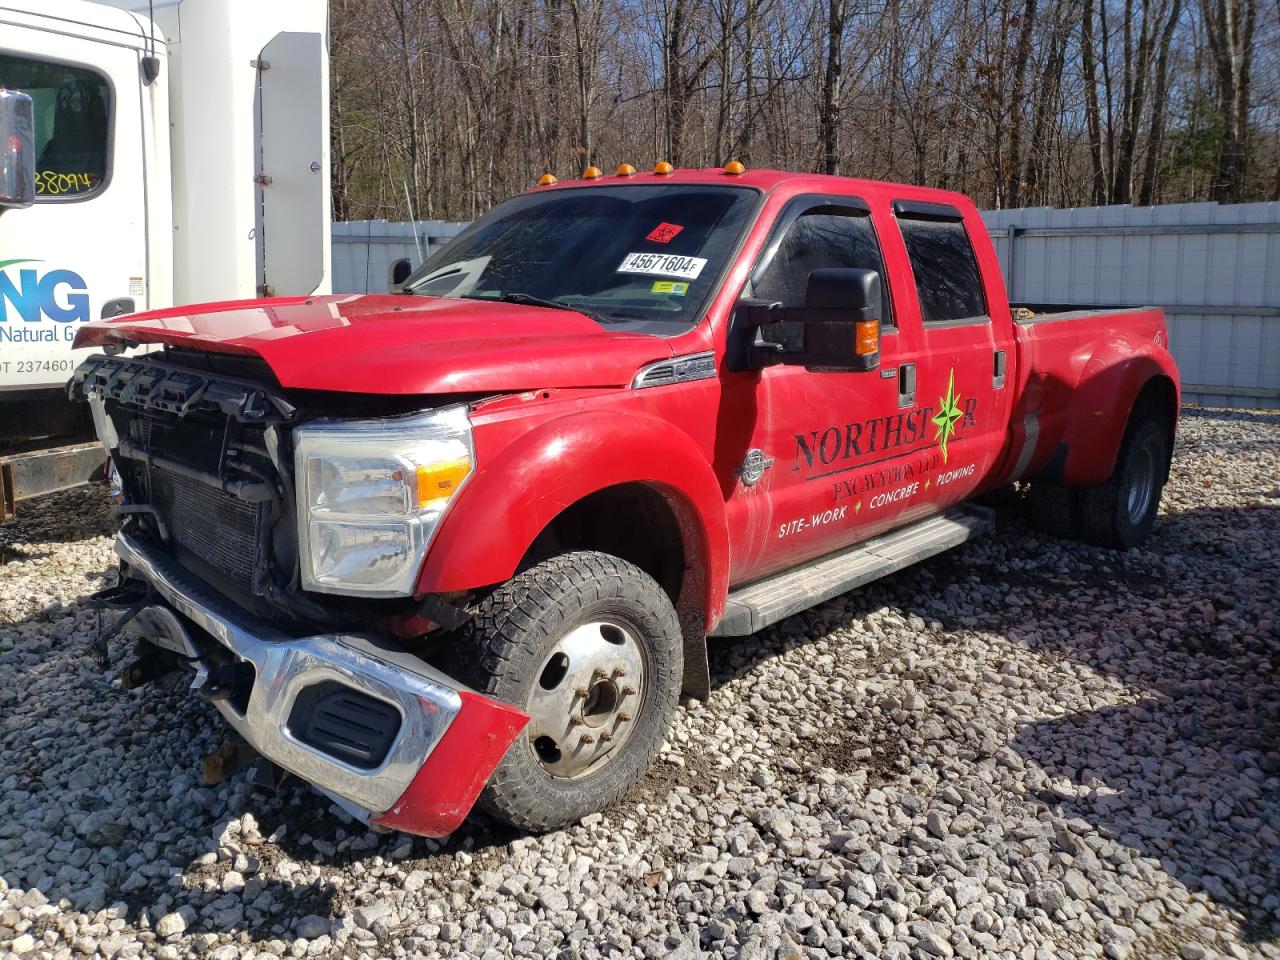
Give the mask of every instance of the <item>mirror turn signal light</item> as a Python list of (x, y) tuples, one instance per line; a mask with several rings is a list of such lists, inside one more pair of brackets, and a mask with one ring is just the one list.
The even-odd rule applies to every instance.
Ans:
[(735, 160), (731, 160), (724, 165), (723, 172), (725, 175), (734, 176), (741, 175), (746, 172), (746, 168), (744, 164)]
[(653, 167), (653, 173), (656, 175), (669, 175), (673, 173), (674, 167), (668, 161), (660, 161)]
[(634, 176), (636, 173), (636, 168), (628, 163), (621, 163), (615, 171), (617, 176), (626, 177)]
[(538, 182), (538, 186), (550, 186), (558, 183), (558, 179), (554, 174), (547, 172), (541, 176)]
[(583, 170), (582, 177), (585, 179), (598, 179), (603, 176), (602, 172), (598, 167), (592, 166), (588, 166)]
[(855, 351), (857, 356), (867, 356), (875, 354), (879, 350), (880, 332), (880, 321), (876, 319), (857, 321), (855, 325)]

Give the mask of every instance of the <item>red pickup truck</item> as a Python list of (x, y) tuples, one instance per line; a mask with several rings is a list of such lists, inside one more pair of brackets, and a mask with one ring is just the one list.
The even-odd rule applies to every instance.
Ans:
[(180, 668), (274, 771), (301, 775), (368, 823), (438, 837), (456, 829), (476, 802), (502, 820), (533, 831), (554, 828), (615, 802), (642, 774), (660, 747), (679, 698), (708, 695), (707, 635), (742, 635), (987, 531), (991, 512), (966, 502), (998, 486), (1027, 481), (1036, 518), (1054, 532), (1121, 549), (1142, 542), (1152, 528), (1171, 456), (1180, 390), (1160, 310), (1009, 305), (993, 248), (973, 203), (954, 193), (860, 179), (723, 169), (632, 172), (543, 185), (499, 205), (387, 294), (227, 302), (140, 314), (84, 325), (75, 346), (104, 348), (79, 366), (68, 389), (87, 401), (123, 484), (120, 586), (102, 599), (128, 609), (143, 639), (127, 674), (135, 683)]

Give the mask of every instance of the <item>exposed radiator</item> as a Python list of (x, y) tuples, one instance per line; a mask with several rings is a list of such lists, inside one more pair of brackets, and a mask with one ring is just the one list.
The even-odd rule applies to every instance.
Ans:
[(152, 503), (160, 512), (176, 545), (198, 558), (218, 573), (247, 590), (252, 588), (260, 546), (260, 532), (263, 519), (260, 505), (248, 503), (207, 484), (160, 467), (152, 467)]

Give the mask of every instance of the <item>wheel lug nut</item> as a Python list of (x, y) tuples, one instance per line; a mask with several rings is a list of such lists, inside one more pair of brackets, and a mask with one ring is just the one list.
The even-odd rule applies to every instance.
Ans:
[(623, 667), (618, 667), (613, 670), (612, 675), (615, 677), (626, 677), (626, 671)]
[(584, 744), (591, 744), (595, 742), (595, 739), (593, 735), (589, 733), (585, 733), (580, 737), (580, 742)]
[(569, 727), (574, 727), (582, 724), (583, 722), (581, 718), (575, 715), (570, 717), (568, 723)]
[(598, 667), (593, 670), (592, 678), (602, 678), (607, 675), (605, 669)]
[(613, 738), (612, 734), (607, 731), (605, 731), (600, 734), (600, 738), (601, 742), (610, 742)]
[(624, 685), (621, 690), (621, 691), (624, 696), (629, 695), (633, 695), (636, 691), (632, 686), (628, 685)]
[(623, 712), (619, 712), (617, 715), (617, 719), (622, 722), (630, 721), (631, 717), (629, 713)]
[(584, 700), (588, 698), (589, 694), (588, 688), (581, 687), (577, 688), (575, 692), (578, 697)]

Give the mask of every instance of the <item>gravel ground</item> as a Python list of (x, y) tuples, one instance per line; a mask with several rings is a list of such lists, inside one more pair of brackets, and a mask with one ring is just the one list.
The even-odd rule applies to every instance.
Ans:
[[(1161, 520), (1147, 549), (1119, 555), (1035, 536), (1009, 501), (999, 534), (711, 653), (715, 687), (710, 703), (681, 710), (664, 758), (620, 807), (558, 834), (527, 838), (474, 820), (444, 843), (366, 832), (301, 784), (268, 795), (251, 790), (243, 774), (209, 788), (200, 781), (201, 760), (223, 740), (215, 711), (175, 690), (120, 691), (91, 656), (100, 617), (78, 601), (111, 578), (110, 529), (99, 489), (52, 496), (30, 506), (0, 537), (0, 953), (59, 958), (349, 956), (913, 957), (1280, 957), (1280, 414), (1199, 412), (1185, 417)], [(111, 646), (114, 664), (129, 654), (124, 640)]]

